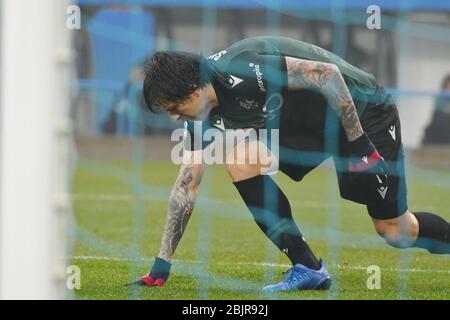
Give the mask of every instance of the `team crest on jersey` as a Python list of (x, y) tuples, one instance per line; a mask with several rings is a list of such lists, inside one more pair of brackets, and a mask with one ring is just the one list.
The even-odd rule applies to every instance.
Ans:
[(238, 100), (239, 103), (241, 107), (246, 108), (244, 109), (250, 110), (257, 109), (259, 107), (259, 103), (253, 99), (249, 100), (250, 99), (244, 99), (242, 100)]

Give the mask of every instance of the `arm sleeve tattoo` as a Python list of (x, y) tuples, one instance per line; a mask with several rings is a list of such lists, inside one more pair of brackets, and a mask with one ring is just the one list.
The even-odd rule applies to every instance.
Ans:
[(285, 57), (286, 61), (288, 76), (288, 89), (312, 89), (317, 90), (323, 94), (327, 99), (329, 104), (337, 113), (346, 132), (347, 137), (349, 141), (356, 140), (363, 132), (356, 109), (351, 95), (342, 75), (337, 67), (332, 64), (289, 57)]
[(203, 165), (187, 164), (189, 165), (182, 165), (178, 176), (170, 195), (166, 221), (161, 244), (159, 255), (160, 258), (170, 261), (184, 232), (194, 207), (196, 191), (200, 183), (204, 168)]

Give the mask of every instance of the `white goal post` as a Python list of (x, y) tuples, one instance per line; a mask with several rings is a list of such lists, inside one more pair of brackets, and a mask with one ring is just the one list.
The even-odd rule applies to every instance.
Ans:
[(68, 117), (69, 111), (69, 90), (71, 56), (69, 34), (66, 24), (66, 9), (70, 3), (64, 0), (1, 0), (1, 22), (0, 108), (0, 299), (60, 299), (65, 297), (66, 276), (65, 260), (66, 240), (65, 229), (70, 206), (68, 194), (70, 121)]

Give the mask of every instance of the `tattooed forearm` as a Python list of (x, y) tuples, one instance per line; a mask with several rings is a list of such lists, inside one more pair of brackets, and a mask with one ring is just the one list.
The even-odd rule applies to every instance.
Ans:
[(354, 102), (342, 75), (336, 66), (331, 64), (294, 58), (286, 57), (287, 70), (288, 74), (288, 89), (312, 89), (320, 91), (327, 99), (330, 105), (337, 113), (346, 132), (348, 140), (352, 141), (361, 136), (363, 132), (356, 109)]
[(195, 190), (198, 186), (201, 179), (202, 169), (195, 165), (183, 165), (170, 195), (166, 221), (159, 256), (161, 258), (170, 261), (184, 232), (194, 207), (195, 199)]

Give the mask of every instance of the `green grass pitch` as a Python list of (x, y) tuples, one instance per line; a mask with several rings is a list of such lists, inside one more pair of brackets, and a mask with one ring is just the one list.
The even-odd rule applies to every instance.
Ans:
[[(375, 233), (365, 207), (340, 199), (334, 170), (321, 167), (308, 174), (302, 182), (295, 182), (280, 173), (276, 177), (291, 202), (295, 219), (317, 256), (324, 258), (333, 281), (331, 290), (324, 292), (313, 291), (285, 293), (271, 296), (262, 295), (260, 291), (263, 286), (278, 281), (288, 266), (288, 260), (268, 241), (257, 227), (232, 184), (223, 166), (209, 166), (205, 174), (196, 207), (175, 255), (171, 275), (165, 287), (132, 289), (122, 286), (147, 272), (159, 250), (170, 190), (178, 172), (178, 167), (168, 163), (135, 163), (96, 161), (83, 159), (78, 162), (73, 181), (73, 213), (72, 232), (73, 248), (68, 262), (81, 268), (81, 289), (75, 291), (75, 297), (81, 299), (450, 299), (450, 260), (448, 256), (431, 255), (420, 249), (399, 250), (389, 247)], [(450, 172), (408, 168), (409, 205), (412, 210), (422, 211), (431, 210), (450, 220)], [(367, 280), (371, 275), (366, 268), (372, 265), (380, 266), (381, 274), (381, 289), (367, 289)]]

